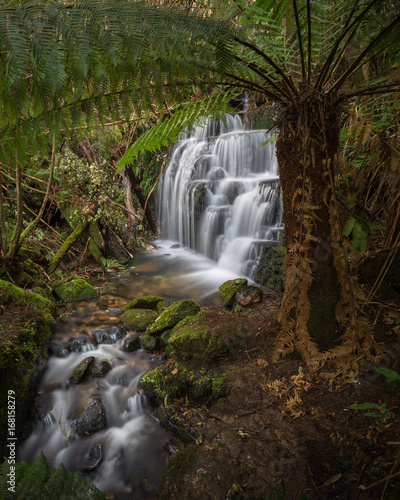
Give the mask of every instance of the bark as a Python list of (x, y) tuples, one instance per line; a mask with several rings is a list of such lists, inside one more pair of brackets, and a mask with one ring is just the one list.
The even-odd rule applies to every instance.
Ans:
[[(333, 197), (332, 185), (334, 162), (339, 146), (339, 112), (337, 106), (317, 100), (313, 101), (307, 100), (300, 103), (297, 109), (289, 109), (281, 116), (280, 133), (276, 146), (280, 172), (280, 180), (282, 187), (286, 244), (288, 248), (298, 243), (305, 245), (306, 217), (313, 216), (312, 235), (316, 238), (308, 242), (307, 258), (311, 263), (312, 282), (308, 292), (308, 298), (310, 302), (310, 310), (307, 326), (309, 333), (320, 349), (330, 349), (339, 335), (335, 312), (340, 296), (340, 286), (334, 265), (331, 235), (331, 216), (329, 204)], [(290, 304), (288, 308), (293, 319), (298, 312), (298, 304)], [(305, 188), (309, 196), (304, 196)]]

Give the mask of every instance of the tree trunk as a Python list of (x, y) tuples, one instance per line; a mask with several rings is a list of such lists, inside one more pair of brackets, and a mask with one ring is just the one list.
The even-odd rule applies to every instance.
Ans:
[(130, 181), (132, 188), (137, 196), (142, 207), (145, 213), (145, 216), (151, 230), (155, 234), (157, 233), (157, 229), (149, 209), (147, 205), (146, 206), (146, 201), (140, 188), (139, 183), (131, 167), (126, 167), (125, 172)]
[(276, 145), (283, 196), (283, 203), (286, 243), (288, 249), (287, 268), (287, 277), (284, 300), (292, 302), (284, 304), (280, 322), (292, 322), (290, 328), (295, 330), (302, 324), (318, 347), (323, 350), (333, 347), (338, 337), (338, 326), (335, 313), (340, 297), (340, 286), (334, 263), (334, 250), (332, 240), (332, 214), (334, 165), (339, 146), (339, 112), (337, 106), (317, 99), (313, 102), (309, 99), (299, 103), (298, 107), (289, 109), (282, 115), (279, 138)]

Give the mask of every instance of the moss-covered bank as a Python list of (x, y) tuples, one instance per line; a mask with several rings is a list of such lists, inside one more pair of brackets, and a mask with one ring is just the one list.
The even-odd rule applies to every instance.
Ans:
[(15, 416), (15, 429), (17, 440), (23, 436), (29, 418), (35, 395), (35, 388), (47, 357), (46, 346), (50, 339), (55, 321), (54, 316), (54, 302), (41, 294), (15, 285), (5, 280), (0, 280), (0, 302), (2, 314), (0, 316), (0, 439), (2, 456), (5, 456), (6, 450), (8, 403), (14, 401), (10, 398), (15, 398), (16, 407)]

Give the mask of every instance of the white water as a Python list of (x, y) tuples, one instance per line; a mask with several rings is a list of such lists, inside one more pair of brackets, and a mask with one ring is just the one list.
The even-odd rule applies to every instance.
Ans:
[(264, 248), (278, 243), (278, 236), (282, 229), (282, 207), (277, 163), (274, 142), (263, 144), (270, 138), (265, 130), (245, 131), (239, 115), (227, 115), (225, 123), (208, 121), (206, 125), (195, 129), (193, 136), (183, 135), (176, 145), (169, 165), (160, 183), (158, 210), (158, 218), (162, 237), (179, 243), (208, 257), (217, 263), (219, 268), (241, 275), (252, 277)]
[[(102, 310), (94, 303), (82, 303), (64, 323), (60, 323), (52, 341), (53, 347), (68, 345), (75, 339), (74, 350), (65, 357), (51, 357), (41, 383), (37, 400), (38, 414), (32, 433), (19, 449), (19, 459), (32, 462), (42, 451), (50, 463), (56, 467), (62, 462), (66, 468), (85, 472), (99, 489), (105, 492), (110, 491), (119, 500), (154, 498), (161, 478), (166, 468), (168, 456), (164, 448), (165, 443), (172, 438), (147, 416), (148, 402), (138, 387), (141, 376), (156, 365), (152, 359), (152, 355), (141, 350), (130, 353), (123, 350), (123, 329), (119, 335), (110, 334), (107, 343), (97, 343), (95, 333), (109, 327), (115, 328), (122, 326), (117, 308)], [(71, 416), (81, 403), (91, 397), (95, 397), (100, 400), (106, 415), (107, 427), (89, 435), (80, 436), (76, 434)], [(113, 368), (103, 376), (87, 376), (78, 384), (68, 384), (67, 379), (80, 362), (89, 356), (94, 356), (96, 361), (108, 361)], [(91, 468), (101, 446), (101, 458), (98, 465)], [(110, 302), (120, 301), (121, 305), (126, 301), (110, 296)]]

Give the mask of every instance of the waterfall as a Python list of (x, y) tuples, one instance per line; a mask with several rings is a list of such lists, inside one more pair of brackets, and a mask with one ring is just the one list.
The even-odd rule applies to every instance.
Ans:
[(227, 115), (224, 120), (209, 120), (202, 126), (197, 126), (192, 135), (182, 134), (174, 148), (170, 162), (160, 182), (157, 212), (162, 237), (177, 242), (198, 252), (217, 262), (220, 268), (252, 277), (256, 270), (258, 262), (265, 248), (278, 244), (278, 234), (283, 231), (281, 193), (274, 144), (266, 130), (245, 130), (239, 115)]

